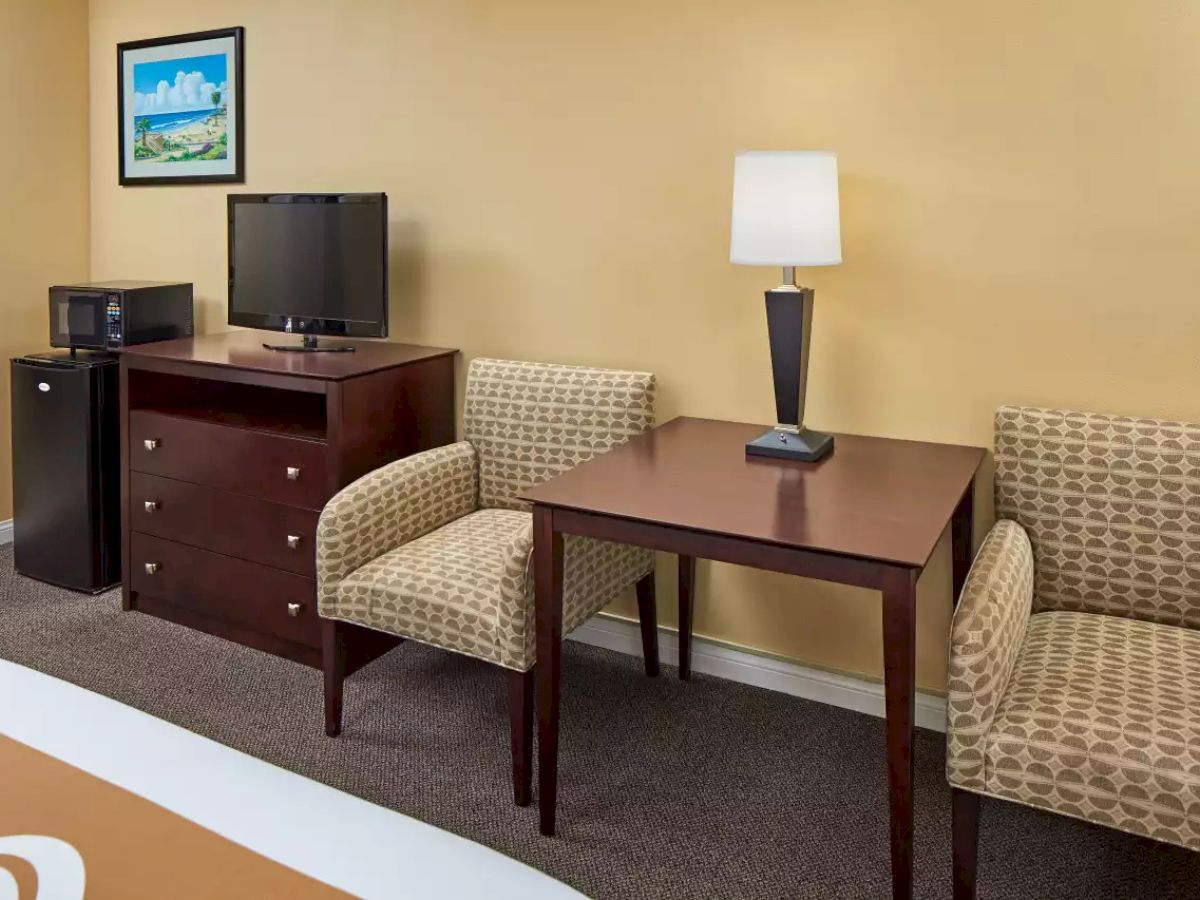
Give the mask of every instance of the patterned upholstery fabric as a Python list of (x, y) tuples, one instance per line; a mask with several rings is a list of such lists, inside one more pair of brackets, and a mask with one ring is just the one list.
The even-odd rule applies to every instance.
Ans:
[(978, 791), (985, 790), (984, 747), (992, 721), (1001, 702), (1023, 640), (1031, 607), (1034, 563), (1028, 537), (1016, 522), (1001, 520), (984, 540), (969, 574), (952, 624), (951, 651), (948, 678), (948, 778), (953, 785)]
[(1033, 615), (1010, 682), (987, 739), (987, 793), (1149, 837), (1200, 850), (1200, 634), (1188, 629), (1088, 613), (1048, 612)]
[(468, 655), (520, 668), (525, 659), (527, 620), (525, 605), (526, 568), (532, 549), (532, 515), (513, 510), (485, 510), (473, 512), (410, 542), (399, 545), (348, 575), (335, 587), (336, 617)]
[(479, 456), (480, 506), (525, 509), (529, 506), (517, 498), (525, 488), (542, 482), (648, 429), (653, 424), (654, 376), (645, 373), (478, 358), (470, 364), (464, 411), (464, 438), (474, 446)]
[(387, 551), (474, 510), (477, 505), (477, 476), (475, 452), (469, 443), (459, 442), (392, 462), (351, 483), (330, 500), (320, 515), (317, 536), (317, 568), (319, 611), (324, 616), (336, 617), (334, 585), (345, 575)]
[[(572, 631), (618, 596), (620, 592), (654, 570), (654, 551), (628, 545), (600, 541), (567, 534), (564, 544), (563, 634)], [(530, 569), (526, 599), (530, 622), (533, 623), (534, 585)], [(531, 666), (534, 659), (532, 655), (528, 659)]]
[[(518, 492), (624, 440), (652, 424), (653, 377), (645, 374), (477, 359), (471, 366), (467, 391), (468, 441), (410, 456), (371, 473), (335, 495), (321, 514), (317, 544), (319, 610), (322, 616), (352, 622), (468, 655), (526, 672), (536, 663), (532, 521), (527, 505), (515, 499)], [(568, 535), (564, 542), (563, 630), (568, 633), (653, 569), (653, 551)], [(484, 471), (491, 473), (486, 502), (480, 503)]]
[(1025, 408), (1001, 408), (996, 417), (996, 509), (1001, 519), (987, 538), (965, 584), (951, 631), (947, 776), (953, 785), (1200, 850), (1200, 634), (1193, 630), (1200, 622), (1200, 426)]
[[(350, 574), (336, 586), (337, 617), (522, 671), (532, 668), (536, 660), (532, 566), (532, 514), (518, 510), (496, 509), (475, 511), (381, 556)], [(564, 544), (564, 633), (572, 630), (652, 569), (653, 558), (638, 548), (568, 536)]]
[(1034, 610), (1070, 610), (1089, 611), (1194, 627), (1200, 626), (1200, 425), (1012, 407), (998, 410), (996, 444), (996, 515), (1017, 520), (1030, 535), (1037, 563)]

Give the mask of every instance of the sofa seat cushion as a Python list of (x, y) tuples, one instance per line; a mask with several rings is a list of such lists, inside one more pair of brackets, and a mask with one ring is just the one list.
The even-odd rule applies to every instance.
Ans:
[(532, 515), (526, 511), (491, 509), (470, 513), (386, 553), (355, 570), (337, 584), (334, 608), (338, 618), (492, 662), (501, 662), (504, 635), (524, 628), (526, 568), (532, 544)]
[(1082, 612), (1046, 612), (1033, 615), (1003, 698), (988, 733), (985, 752), (987, 793), (1156, 839), (1200, 850), (1200, 633), (1179, 627)]

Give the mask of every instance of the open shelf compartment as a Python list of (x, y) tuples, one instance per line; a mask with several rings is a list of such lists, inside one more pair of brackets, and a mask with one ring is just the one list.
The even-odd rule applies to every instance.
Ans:
[(325, 394), (137, 370), (129, 371), (129, 408), (204, 421), (230, 426), (324, 442), (329, 436)]

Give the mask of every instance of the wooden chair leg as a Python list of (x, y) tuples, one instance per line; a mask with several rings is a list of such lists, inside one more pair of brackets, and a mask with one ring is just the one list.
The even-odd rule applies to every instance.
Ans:
[(508, 671), (509, 681), (509, 703), (514, 801), (518, 806), (528, 806), (532, 797), (532, 779), (535, 669), (527, 672)]
[(976, 894), (977, 858), (979, 816), (981, 799), (980, 795), (953, 787), (952, 792), (953, 871), (953, 900), (975, 900)]
[(345, 627), (335, 620), (325, 619), (321, 621), (322, 635), (322, 658), (324, 678), (324, 699), (325, 731), (328, 736), (335, 737), (341, 734), (343, 698), (343, 690), (346, 664)]
[(694, 556), (678, 555), (678, 562), (679, 676), (680, 680), (690, 680), (691, 668), (691, 653), (692, 629), (696, 568), (696, 560)]
[(636, 587), (645, 669), (648, 677), (656, 677), (659, 673), (659, 663), (656, 606), (655, 576), (653, 571), (637, 582)]

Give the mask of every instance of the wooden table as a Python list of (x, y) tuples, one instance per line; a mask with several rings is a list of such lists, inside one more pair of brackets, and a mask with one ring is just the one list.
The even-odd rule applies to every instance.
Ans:
[(837, 434), (834, 454), (815, 464), (745, 456), (744, 444), (764, 431), (763, 426), (679, 417), (523, 494), (534, 506), (540, 824), (543, 835), (555, 830), (561, 671), (563, 542), (564, 533), (626, 543), (679, 554), (681, 609), (690, 605), (694, 582), (694, 559), (700, 557), (879, 590), (882, 594), (887, 753), (893, 898), (912, 897), (912, 807), (916, 582), (948, 523), (952, 531), (952, 588), (957, 598), (971, 561), (974, 478), (985, 452), (977, 448)]

